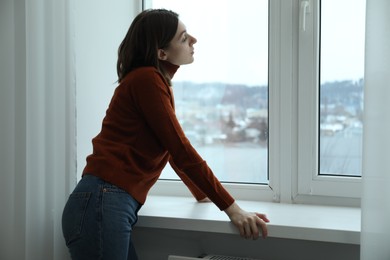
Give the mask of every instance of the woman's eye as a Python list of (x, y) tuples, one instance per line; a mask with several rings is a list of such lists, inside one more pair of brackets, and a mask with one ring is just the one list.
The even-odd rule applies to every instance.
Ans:
[(182, 37), (182, 42), (185, 42), (188, 38), (187, 34), (186, 36), (185, 34), (183, 38)]

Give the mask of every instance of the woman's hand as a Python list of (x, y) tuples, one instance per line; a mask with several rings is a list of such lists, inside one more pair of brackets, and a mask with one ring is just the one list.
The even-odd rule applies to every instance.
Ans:
[(224, 211), (229, 217), (232, 222), (239, 230), (241, 236), (247, 239), (251, 239), (255, 240), (259, 237), (261, 229), (261, 234), (263, 238), (266, 238), (268, 234), (267, 227), (266, 223), (269, 221), (265, 214), (256, 213), (243, 211), (235, 202)]

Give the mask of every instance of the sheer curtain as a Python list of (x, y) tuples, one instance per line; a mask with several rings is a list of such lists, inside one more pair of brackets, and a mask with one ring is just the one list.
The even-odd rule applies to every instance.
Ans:
[[(90, 111), (99, 105), (106, 109), (107, 101), (102, 105), (94, 98), (91, 103), (91, 94), (96, 95), (109, 91), (110, 97), (112, 93), (110, 86), (115, 80), (116, 56), (117, 48), (135, 12), (140, 9), (141, 1), (118, 0), (112, 1), (80, 0), (0, 0), (0, 190), (0, 259), (43, 259), (70, 259), (61, 231), (61, 218), (63, 207), (67, 198), (77, 181), (76, 156), (77, 151), (76, 144), (77, 136), (87, 134), (80, 132), (90, 123)], [(91, 137), (97, 133), (97, 128), (90, 131), (79, 147), (90, 146)], [(87, 152), (81, 148), (81, 165), (82, 169)], [(80, 130), (76, 128), (77, 120), (81, 121)]]
[(0, 115), (0, 143), (1, 147), (0, 166), (1, 179), (0, 200), (1, 209), (0, 224), (0, 259), (69, 259), (61, 231), (61, 214), (66, 199), (76, 180), (75, 139), (75, 114), (74, 99), (75, 87), (71, 70), (72, 58), (70, 51), (69, 8), (67, 0), (23, 0), (19, 1), (2, 0), (0, 4), (1, 29), (0, 74), (1, 78), (0, 99), (1, 106)]
[(390, 91), (390, 1), (386, 0), (367, 0), (365, 71), (365, 89), (364, 122), (363, 165), (363, 187), (362, 210), (361, 258), (363, 260), (390, 259), (390, 162), (390, 115), (389, 111)]

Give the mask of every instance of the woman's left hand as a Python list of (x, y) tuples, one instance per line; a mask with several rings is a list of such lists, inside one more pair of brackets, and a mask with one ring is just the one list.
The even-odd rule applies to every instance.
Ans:
[(269, 221), (265, 214), (261, 214), (256, 212), (248, 212), (241, 209), (235, 202), (224, 211), (228, 215), (232, 222), (238, 229), (241, 236), (247, 239), (252, 239), (256, 240), (259, 236), (261, 232), (262, 238), (266, 238), (268, 234), (267, 225), (266, 225)]

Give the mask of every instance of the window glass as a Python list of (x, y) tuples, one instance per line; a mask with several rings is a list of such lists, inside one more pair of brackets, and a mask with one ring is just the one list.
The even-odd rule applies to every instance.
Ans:
[[(193, 64), (181, 66), (173, 80), (173, 86), (175, 98), (177, 116), (187, 136), (195, 148), (207, 162), (217, 177), (223, 182), (258, 183), (268, 183), (268, 0), (212, 0), (150, 0), (144, 2), (144, 8), (160, 8), (171, 9), (179, 14), (189, 33), (199, 40), (195, 45), (195, 60)], [(161, 178), (166, 179), (177, 179), (178, 177), (170, 167), (166, 167)]]
[(364, 56), (365, 16), (365, 0), (321, 0), (320, 20), (320, 97), (319, 121), (320, 150), (320, 174), (329, 175), (361, 176), (362, 168), (362, 138), (363, 122), (362, 118), (363, 110)]

